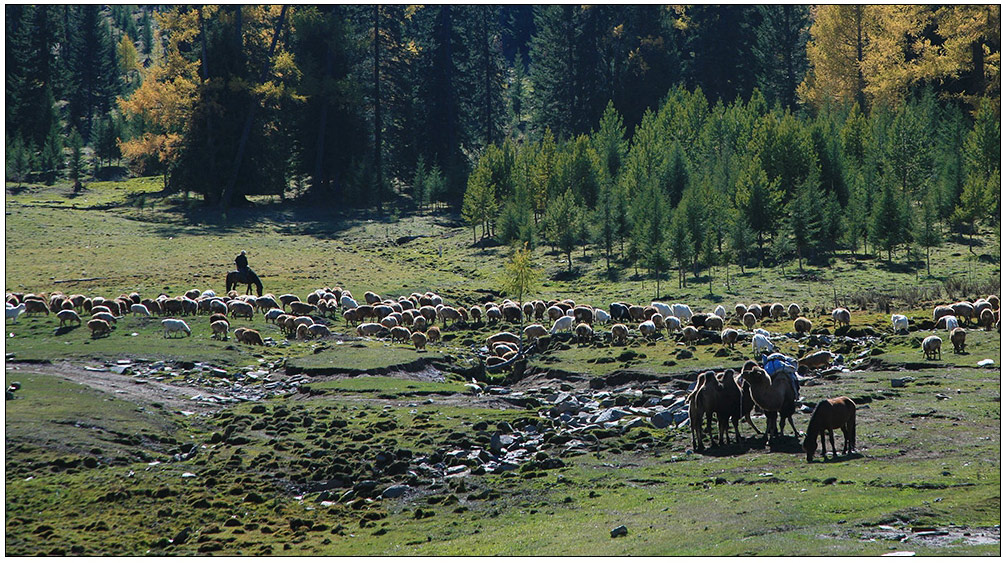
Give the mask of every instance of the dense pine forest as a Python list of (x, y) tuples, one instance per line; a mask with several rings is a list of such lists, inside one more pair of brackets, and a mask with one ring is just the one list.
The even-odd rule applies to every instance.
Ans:
[(422, 211), (432, 206), (460, 212), (476, 241), (550, 246), (564, 254), (572, 270), (571, 254), (589, 249), (599, 259), (659, 275), (677, 267), (679, 284), (687, 283), (686, 273), (731, 263), (743, 267), (782, 260), (821, 263), (840, 250), (922, 260), (947, 237), (971, 237), (982, 224), (998, 226), (1000, 201), (1000, 6), (593, 6), (389, 5), (253, 6), (7, 5), (6, 11), (6, 181), (13, 184), (66, 182), (82, 191), (91, 180), (158, 175), (167, 192), (197, 193), (209, 210), (247, 205), (249, 196), (274, 195), (333, 210)]

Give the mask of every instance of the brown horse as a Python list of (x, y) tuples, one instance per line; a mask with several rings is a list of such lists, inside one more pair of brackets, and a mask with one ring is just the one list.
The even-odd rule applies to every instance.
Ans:
[(812, 461), (818, 436), (820, 436), (822, 448), (822, 457), (826, 460), (825, 432), (829, 435), (834, 459), (838, 456), (835, 446), (833, 429), (841, 428), (844, 436), (843, 455), (850, 454), (855, 450), (856, 406), (854, 402), (847, 397), (842, 396), (834, 399), (827, 399), (820, 401), (816, 407), (810, 420), (803, 446), (806, 453), (808, 463)]

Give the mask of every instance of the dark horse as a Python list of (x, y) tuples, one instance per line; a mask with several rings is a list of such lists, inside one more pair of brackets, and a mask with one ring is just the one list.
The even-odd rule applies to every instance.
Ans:
[(247, 293), (251, 293), (251, 286), (255, 285), (258, 296), (262, 296), (263, 290), (263, 286), (258, 276), (250, 269), (244, 270), (236, 270), (228, 272), (226, 278), (226, 291), (228, 292), (235, 288), (242, 283), (247, 285)]
[(827, 399), (820, 401), (816, 407), (810, 420), (803, 446), (806, 453), (808, 462), (812, 462), (818, 436), (820, 436), (822, 447), (822, 457), (827, 460), (825, 438), (825, 433), (829, 435), (834, 459), (838, 455), (835, 446), (833, 429), (841, 428), (844, 436), (843, 455), (852, 453), (855, 449), (856, 415), (856, 404), (847, 397), (842, 396), (834, 399)]

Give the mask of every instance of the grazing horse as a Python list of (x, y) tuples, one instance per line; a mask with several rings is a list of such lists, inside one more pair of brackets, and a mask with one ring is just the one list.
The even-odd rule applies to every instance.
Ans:
[(226, 291), (228, 292), (236, 288), (238, 284), (243, 283), (247, 285), (247, 289), (246, 293), (250, 293), (252, 284), (256, 286), (257, 295), (261, 297), (263, 292), (263, 286), (258, 276), (250, 269), (244, 270), (236, 270), (228, 272), (226, 278)]
[(854, 402), (846, 396), (836, 398), (823, 400), (818, 403), (810, 420), (803, 446), (806, 453), (808, 463), (812, 461), (818, 436), (820, 436), (822, 448), (822, 457), (826, 460), (825, 432), (829, 435), (834, 459), (838, 456), (835, 446), (833, 429), (841, 428), (844, 436), (843, 455), (850, 454), (855, 450), (856, 406)]

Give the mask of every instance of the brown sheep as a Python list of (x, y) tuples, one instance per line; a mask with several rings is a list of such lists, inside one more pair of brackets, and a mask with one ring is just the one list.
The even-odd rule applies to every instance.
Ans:
[(211, 337), (217, 339), (228, 340), (229, 324), (226, 319), (222, 319), (211, 322), (210, 326), (212, 331)]
[(785, 314), (785, 310), (784, 306), (780, 303), (773, 303), (769, 309), (769, 313), (772, 319), (776, 320), (780, 318)]
[(742, 303), (737, 303), (735, 306), (735, 315), (738, 319), (742, 318), (747, 311), (747, 306)]
[(1000, 300), (997, 295), (992, 294), (987, 297), (987, 301), (991, 304), (992, 308), (998, 310), (1000, 307)]
[(991, 330), (995, 322), (995, 314), (992, 309), (984, 309), (981, 314), (980, 320), (980, 324), (987, 330)]
[(436, 308), (430, 305), (427, 305), (420, 308), (419, 312), (426, 320), (428, 325), (432, 325), (436, 322), (437, 314)]
[(379, 295), (371, 291), (367, 291), (364, 295), (365, 303), (369, 304), (381, 303), (381, 299)]
[(236, 330), (235, 332), (235, 338), (240, 342), (251, 345), (263, 346), (265, 345), (260, 333), (258, 331), (250, 329), (244, 329), (240, 336)]
[(592, 324), (594, 317), (594, 312), (592, 307), (580, 305), (574, 308), (573, 311), (573, 315), (576, 322), (581, 323)]
[(642, 322), (646, 320), (644, 312), (644, 307), (640, 306), (629, 306), (629, 314), (632, 320), (636, 322)]
[(954, 352), (957, 354), (961, 354), (965, 353), (966, 337), (966, 332), (963, 328), (957, 327), (951, 331), (950, 338), (954, 348)]
[(429, 328), (426, 332), (427, 340), (432, 343), (439, 342), (441, 339), (441, 333), (439, 328), (434, 326)]
[(245, 317), (251, 320), (254, 314), (254, 308), (249, 304), (239, 300), (234, 300), (229, 303), (228, 307), (230, 311), (230, 315), (232, 318)]
[(313, 314), (317, 312), (317, 306), (307, 303), (294, 301), (289, 304), (291, 313), (298, 315), (308, 315)]
[(548, 334), (548, 330), (544, 326), (540, 324), (533, 324), (524, 328), (523, 333), (526, 340), (532, 341), (536, 338), (544, 336)]
[(310, 335), (308, 325), (304, 324), (299, 324), (296, 329), (295, 338), (301, 340), (310, 340)]
[(926, 359), (941, 359), (941, 355), (942, 339), (934, 334), (925, 338), (922, 343), (923, 352)]
[(535, 307), (533, 302), (525, 302), (522, 306), (522, 310), (526, 321), (531, 321), (534, 315)]
[(795, 320), (802, 315), (802, 310), (799, 305), (795, 303), (791, 303), (788, 308), (788, 314), (791, 320)]
[(739, 335), (738, 331), (731, 328), (727, 328), (722, 331), (721, 336), (721, 343), (732, 348), (733, 348), (738, 339)]
[(423, 316), (420, 315), (415, 318), (410, 329), (415, 332), (425, 331), (428, 325), (427, 319)]
[(369, 336), (373, 336), (386, 329), (384, 326), (377, 323), (364, 323), (357, 326), (357, 334), (362, 337)]
[(760, 320), (763, 316), (763, 311), (762, 307), (758, 304), (753, 304), (748, 307), (747, 312), (752, 313), (755, 317), (755, 318)]
[(33, 313), (43, 313), (47, 315), (51, 314), (48, 305), (44, 301), (33, 299), (26, 299), (23, 303), (25, 306), (25, 315)]
[(483, 309), (479, 306), (475, 305), (470, 307), (469, 311), (472, 321), (476, 323), (480, 322), (483, 315)]
[(576, 340), (578, 344), (589, 344), (593, 336), (593, 330), (589, 324), (585, 323), (581, 323), (576, 326), (574, 331), (576, 336)]
[(488, 347), (498, 342), (510, 342), (518, 344), (520, 343), (520, 338), (518, 335), (508, 332), (498, 332), (486, 338), (486, 343)]
[(812, 329), (812, 322), (804, 317), (800, 317), (793, 321), (795, 322), (793, 323), (795, 333), (802, 334), (809, 333)]
[(534, 311), (535, 319), (540, 321), (543, 320), (547, 308), (544, 302), (540, 300), (536, 300), (533, 304), (534, 304)]
[(750, 330), (754, 327), (757, 321), (757, 316), (750, 312), (746, 312), (743, 316), (742, 321), (745, 327)]
[(214, 313), (209, 316), (209, 321), (212, 325), (212, 323), (220, 320), (228, 321), (226, 315), (218, 313)]
[(724, 319), (716, 315), (711, 315), (705, 320), (704, 327), (710, 330), (719, 331), (723, 329), (724, 323)]
[(547, 308), (546, 313), (550, 321), (555, 321), (564, 316), (563, 308), (553, 305)]
[(688, 342), (692, 342), (698, 339), (699, 335), (698, 331), (695, 327), (691, 326), (685, 326), (682, 332), (682, 337), (683, 341)]
[(613, 325), (611, 330), (612, 338), (613, 343), (620, 344), (624, 344), (627, 342), (629, 333), (626, 325), (619, 323)]
[(427, 343), (427, 336), (422, 332), (414, 332), (411, 336), (412, 343), (417, 351), (424, 350)]
[(106, 321), (99, 319), (90, 319), (87, 326), (91, 333), (91, 338), (96, 338), (100, 336), (107, 335), (110, 333), (111, 329), (110, 325)]
[(409, 329), (402, 326), (391, 327), (391, 338), (392, 342), (399, 341), (406, 343), (411, 339), (412, 335), (411, 331)]
[(945, 316), (950, 315), (955, 315), (954, 310), (949, 306), (936, 306), (933, 311), (933, 320), (936, 321)]

